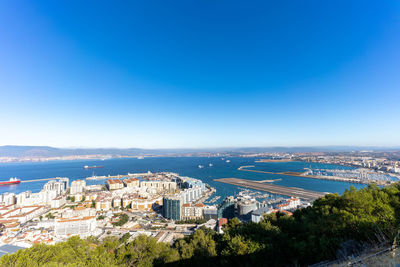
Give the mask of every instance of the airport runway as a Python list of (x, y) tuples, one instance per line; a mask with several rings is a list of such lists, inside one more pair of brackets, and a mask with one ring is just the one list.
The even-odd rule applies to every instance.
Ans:
[(236, 178), (223, 178), (221, 179), (214, 179), (214, 181), (230, 184), (243, 187), (269, 192), (269, 193), (283, 195), (296, 197), (310, 202), (318, 198), (322, 197), (328, 193), (313, 191), (295, 187), (288, 187), (270, 184), (266, 184), (261, 181), (248, 180)]

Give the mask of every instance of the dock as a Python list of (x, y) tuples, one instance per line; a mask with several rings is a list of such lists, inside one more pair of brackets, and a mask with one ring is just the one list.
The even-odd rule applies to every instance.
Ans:
[(324, 196), (329, 193), (313, 191), (295, 187), (289, 187), (263, 183), (259, 181), (250, 180), (235, 178), (224, 178), (220, 179), (214, 179), (214, 181), (230, 184), (234, 185), (253, 189), (268, 192), (274, 194), (290, 196), (297, 197), (306, 201), (312, 202), (316, 199)]
[(376, 183), (377, 185), (381, 185), (383, 186), (392, 183), (392, 181), (366, 180), (362, 180), (355, 178), (351, 178), (332, 176), (328, 176), (308, 175), (304, 173), (291, 171), (283, 172), (274, 172), (264, 171), (249, 169), (247, 168), (251, 168), (255, 167), (252, 165), (248, 165), (250, 166), (242, 166), (237, 169), (237, 170), (249, 172), (268, 174), (278, 175), (282, 175), (296, 177), (315, 179), (322, 180), (327, 180), (343, 182), (354, 183), (363, 184), (367, 184)]
[(45, 178), (41, 179), (27, 180), (21, 180), (21, 183), (36, 182), (41, 181), (45, 181), (56, 180), (60, 178), (61, 177), (58, 177), (54, 178)]

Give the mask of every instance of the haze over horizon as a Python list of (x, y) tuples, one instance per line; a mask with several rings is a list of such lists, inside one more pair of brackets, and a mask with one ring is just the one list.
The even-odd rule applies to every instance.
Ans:
[(395, 150), (400, 149), (400, 146), (368, 146), (332, 145), (310, 146), (233, 146), (199, 147), (169, 147), (161, 148), (153, 147), (155, 148), (143, 147), (111, 147), (113, 146), (105, 147), (73, 146), (62, 147), (43, 145), (0, 145), (0, 149), (3, 148), (19, 149), (20, 148), (49, 148), (71, 150), (102, 150), (100, 149), (109, 150), (127, 150), (131, 149), (144, 150), (182, 150), (193, 151), (197, 150), (206, 151), (220, 151), (225, 150), (256, 149), (269, 149), (273, 148), (282, 149), (303, 149), (301, 148), (310, 149), (326, 149), (326, 151), (330, 151), (330, 149), (337, 150), (343, 149), (348, 150), (361, 150), (376, 149), (380, 150), (385, 149)]
[(336, 1), (332, 4), (318, 1), (280, 3), (273, 1), (259, 1), (245, 5), (239, 1), (165, 2), (153, 1), (113, 4), (102, 1), (4, 1), (0, 3), (0, 112), (0, 145), (43, 145), (55, 147), (114, 148), (197, 148), (295, 146), (376, 146), (399, 147), (400, 51), (400, 2), (395, 0), (376, 3), (361, 1)]

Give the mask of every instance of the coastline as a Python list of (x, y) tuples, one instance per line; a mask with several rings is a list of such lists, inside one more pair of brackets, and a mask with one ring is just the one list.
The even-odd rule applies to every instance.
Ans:
[(261, 159), (254, 161), (257, 163), (282, 163), (293, 162), (296, 160), (286, 159)]
[(389, 185), (396, 182), (397, 181), (380, 181), (376, 180), (370, 181), (363, 181), (358, 179), (333, 176), (328, 176), (306, 175), (302, 174), (304, 173), (298, 172), (270, 172), (266, 171), (254, 170), (247, 169), (247, 168), (254, 167), (253, 165), (248, 165), (246, 166), (242, 166), (237, 169), (237, 170), (250, 172), (261, 173), (271, 174), (278, 175), (284, 175), (289, 176), (306, 178), (322, 180), (327, 180), (343, 182), (355, 183), (360, 184), (364, 184), (366, 185), (374, 183), (378, 185), (384, 186), (385, 185)]

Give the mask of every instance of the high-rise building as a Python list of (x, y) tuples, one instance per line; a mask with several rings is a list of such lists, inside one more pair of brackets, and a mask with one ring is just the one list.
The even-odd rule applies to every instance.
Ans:
[(59, 178), (59, 180), (51, 180), (46, 183), (43, 187), (43, 191), (55, 191), (56, 193), (56, 195), (60, 195), (62, 193), (66, 191), (68, 182), (67, 181), (68, 178)]
[(193, 188), (188, 188), (183, 190), (180, 194), (182, 198), (183, 204), (190, 203), (196, 201), (201, 198), (202, 194), (202, 190), (201, 187), (191, 187)]
[(69, 187), (69, 178), (65, 177), (61, 177), (63, 178), (57, 178), (60, 180), (58, 181), (62, 183), (64, 188), (63, 187), (63, 191), (66, 191)]
[(224, 199), (224, 200), (220, 205), (218, 208), (218, 218), (225, 218), (230, 219), (235, 217), (235, 201), (233, 197), (228, 197)]
[(70, 194), (74, 194), (81, 193), (83, 192), (86, 186), (86, 182), (83, 180), (76, 180), (71, 182), (70, 193)]
[(167, 196), (163, 198), (163, 216), (168, 219), (171, 219), (177, 221), (181, 220), (182, 206), (182, 200), (180, 196)]
[(5, 192), (7, 193), (2, 194), (2, 204), (6, 206), (15, 204), (16, 202), (16, 195), (13, 193)]
[(211, 219), (216, 220), (218, 220), (218, 211), (217, 207), (213, 206), (205, 206), (203, 210), (203, 215), (205, 220), (206, 219), (207, 221)]

